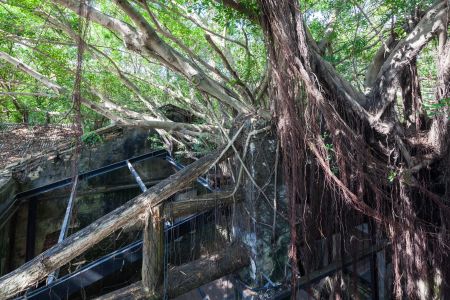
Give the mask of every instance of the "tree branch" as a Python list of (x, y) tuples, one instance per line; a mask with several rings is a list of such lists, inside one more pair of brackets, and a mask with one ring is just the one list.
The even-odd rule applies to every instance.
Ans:
[[(115, 0), (118, 5), (133, 21), (139, 29), (139, 32), (128, 24), (104, 14), (89, 6), (86, 10), (91, 20), (121, 35), (127, 47), (132, 50), (138, 52), (143, 52), (157, 59), (170, 68), (183, 75), (187, 78), (200, 90), (216, 98), (239, 112), (243, 113), (252, 111), (251, 107), (233, 97), (233, 93), (225, 87), (205, 74), (196, 66), (192, 64), (184, 57), (160, 38), (155, 31), (145, 19), (128, 1), (122, 0)], [(76, 13), (80, 14), (78, 7), (80, 5), (74, 0), (52, 0), (62, 5)], [(87, 18), (87, 15), (82, 16)]]
[(215, 51), (217, 53), (218, 53), (226, 68), (232, 75), (238, 85), (242, 87), (243, 90), (244, 88), (245, 93), (250, 100), (251, 100), (253, 104), (255, 101), (254, 97), (250, 90), (240, 78), (238, 74), (233, 68), (228, 60), (225, 55), (216, 44), (215, 44), (210, 35), (206, 34), (205, 38)]
[(400, 41), (391, 53), (383, 65), (378, 75), (371, 93), (367, 97), (365, 107), (371, 114), (375, 116), (375, 120), (379, 120), (385, 111), (395, 99), (396, 89), (396, 84), (398, 81), (398, 76), (403, 69), (417, 56), (425, 45), (441, 31), (446, 31), (448, 22), (447, 7), (447, 1), (441, 0), (436, 3), (425, 15), (420, 21), (412, 32), (404, 39)]
[[(245, 248), (239, 245), (234, 244), (224, 248), (222, 251), (217, 252), (205, 257), (170, 269), (168, 273), (168, 280), (169, 284), (167, 292), (167, 296), (172, 299), (190, 291), (202, 285), (215, 280), (221, 277), (239, 270), (248, 265), (249, 259)], [(127, 298), (136, 299), (147, 299), (151, 298), (145, 292), (141, 282), (137, 282), (126, 287), (112, 292), (96, 299), (97, 300), (115, 300)], [(158, 298), (163, 298), (164, 294), (164, 290), (161, 286), (159, 290), (153, 297)]]
[(13, 65), (20, 70), (25, 73), (31, 76), (49, 88), (51, 88), (54, 92), (59, 94), (60, 93), (64, 92), (64, 88), (59, 85), (55, 82), (49, 79), (45, 76), (36, 71), (31, 67), (12, 56), (2, 51), (0, 51), (0, 58)]

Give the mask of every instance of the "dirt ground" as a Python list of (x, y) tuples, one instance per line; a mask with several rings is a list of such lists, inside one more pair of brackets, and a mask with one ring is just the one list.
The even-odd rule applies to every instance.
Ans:
[(0, 169), (4, 168), (8, 165), (33, 154), (36, 154), (44, 150), (48, 150), (56, 146), (61, 143), (68, 142), (74, 137), (74, 132), (70, 125), (41, 125), (33, 126), (22, 124), (0, 124)]

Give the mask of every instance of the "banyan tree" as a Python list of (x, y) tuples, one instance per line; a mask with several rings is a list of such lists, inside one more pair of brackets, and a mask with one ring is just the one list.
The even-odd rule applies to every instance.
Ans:
[[(181, 173), (169, 178), (41, 254), (16, 270), (0, 278), (0, 298), (9, 298), (42, 281), (55, 270), (116, 230), (127, 226), (131, 219), (140, 219), (147, 232), (154, 232), (151, 215), (165, 213), (156, 207), (214, 164), (225, 160), (233, 171), (234, 193), (244, 186), (265, 199), (264, 212), (259, 211), (254, 225), (266, 228), (269, 242), (258, 248), (252, 248), (244, 238), (243, 247), (250, 251), (274, 251), (282, 232), (288, 232), (288, 241), (275, 251), (284, 257), (288, 270), (283, 283), (291, 288), (291, 299), (298, 297), (298, 286), (316, 270), (325, 243), (333, 257), (356, 257), (354, 228), (363, 224), (370, 229), (365, 237), (385, 249), (385, 259), (390, 261), (388, 297), (398, 299), (445, 299), (450, 296), (450, 176), (449, 121), (450, 77), (449, 2), (445, 0), (354, 0), (350, 1), (332, 0), (78, 0), (1, 0), (0, 5), (0, 94), (1, 122), (44, 123), (73, 123), (78, 142), (82, 133), (111, 123), (124, 127), (152, 128), (170, 153), (180, 151), (197, 160)], [(264, 180), (256, 180), (255, 168), (261, 161), (251, 159), (263, 151), (275, 173), (275, 195), (264, 196)], [(357, 284), (343, 284), (344, 272), (329, 274), (331, 285), (329, 296), (338, 299), (354, 297)], [(161, 109), (165, 104), (189, 112), (189, 119), (176, 120)], [(143, 294), (159, 289), (160, 279), (148, 279), (143, 272), (143, 280), (151, 280), (141, 288)], [(274, 144), (267, 148), (253, 146), (267, 138), (269, 134)], [(249, 253), (254, 270), (265, 269), (258, 265), (257, 253)], [(276, 199), (281, 189), (283, 201)], [(151, 247), (143, 254), (153, 255)], [(265, 177), (272, 182), (273, 172)], [(249, 195), (243, 197), (244, 207)]]

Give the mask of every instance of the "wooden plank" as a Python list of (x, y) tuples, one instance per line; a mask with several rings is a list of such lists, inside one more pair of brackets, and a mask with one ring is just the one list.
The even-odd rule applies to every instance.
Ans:
[(175, 201), (164, 204), (164, 218), (171, 218), (173, 219), (192, 214), (197, 213), (221, 206), (225, 206), (233, 203), (242, 201), (243, 197), (240, 193), (233, 194), (233, 190), (225, 190), (218, 192), (210, 193), (203, 195), (196, 196), (196, 197), (180, 201)]
[[(207, 257), (194, 261), (169, 269), (168, 274), (168, 287), (167, 294), (168, 298), (173, 298), (183, 294), (204, 284), (215, 280), (228, 274), (238, 271), (249, 264), (249, 259), (245, 248), (239, 244), (232, 244), (221, 251)], [(160, 286), (155, 294), (150, 296), (145, 293), (142, 282), (140, 281), (126, 287), (97, 298), (97, 300), (140, 299), (150, 299), (148, 298), (160, 299), (164, 294), (163, 288)]]

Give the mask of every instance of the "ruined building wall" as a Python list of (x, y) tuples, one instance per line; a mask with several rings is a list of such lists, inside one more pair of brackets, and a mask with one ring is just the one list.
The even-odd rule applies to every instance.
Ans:
[[(286, 219), (287, 215), (287, 204), (285, 194), (285, 187), (282, 182), (281, 162), (276, 159), (277, 153), (277, 140), (274, 132), (269, 130), (252, 136), (246, 152), (245, 163), (249, 173), (244, 172), (241, 187), (244, 197), (244, 201), (233, 206), (233, 233), (235, 238), (241, 240), (247, 247), (250, 257), (250, 266), (246, 275), (246, 281), (254, 287), (258, 287), (264, 285), (269, 277), (271, 281), (281, 281), (285, 275), (285, 268), (287, 261), (287, 251), (289, 240), (289, 227)], [(247, 131), (249, 132), (263, 128), (270, 124), (255, 120), (247, 125)], [(239, 170), (240, 164), (237, 160), (235, 175)]]
[[(81, 182), (77, 193), (75, 219), (70, 230), (78, 230), (140, 193), (139, 189), (133, 186), (135, 182), (126, 167), (104, 175)], [(45, 185), (73, 175), (72, 162), (72, 150), (64, 154), (53, 154), (51, 158), (43, 160), (31, 167), (27, 167), (25, 162), (13, 168), (2, 170), (0, 180), (0, 215), (12, 202), (17, 193)], [(119, 161), (153, 151), (153, 146), (148, 138), (148, 131), (137, 129), (123, 129), (112, 127), (101, 134), (102, 142), (83, 148), (78, 165), (80, 173), (94, 169)], [(26, 258), (26, 242), (29, 202), (18, 205), (14, 213), (0, 220), (0, 275), (8, 272), (24, 263)], [(39, 195), (36, 202), (36, 236), (35, 251), (36, 255), (53, 245), (57, 240), (70, 193), (70, 186), (55, 190)], [(141, 175), (144, 181), (151, 183), (171, 175), (173, 171), (165, 161), (156, 160), (149, 164), (145, 162), (136, 164), (136, 168)], [(122, 186), (123, 190), (114, 190)], [(14, 238), (14, 244), (11, 243), (12, 237)]]

